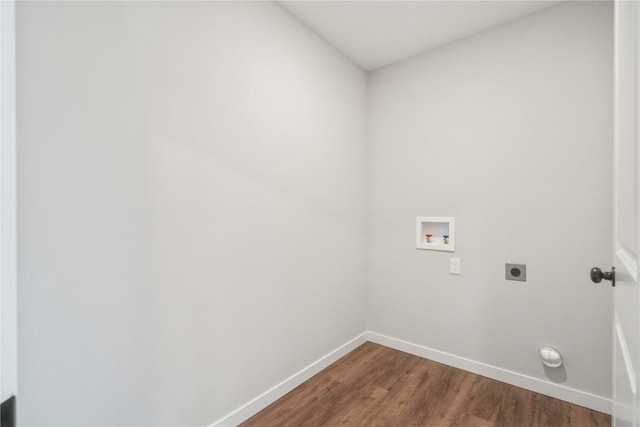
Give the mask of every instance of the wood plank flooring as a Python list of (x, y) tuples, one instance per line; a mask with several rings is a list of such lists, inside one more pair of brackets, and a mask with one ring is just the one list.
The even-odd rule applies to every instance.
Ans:
[(605, 414), (529, 391), (376, 344), (367, 342), (350, 353), (245, 422), (241, 427), (296, 426), (392, 426), (396, 427), (415, 426), (523, 427), (528, 426), (611, 426), (610, 416)]

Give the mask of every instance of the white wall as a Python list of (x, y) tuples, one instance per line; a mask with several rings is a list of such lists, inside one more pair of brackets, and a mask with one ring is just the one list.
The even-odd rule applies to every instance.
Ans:
[[(612, 26), (611, 4), (568, 3), (371, 73), (368, 104), (366, 74), (271, 3), (192, 3), (24, 2), (18, 4), (18, 151), (20, 416), (23, 425), (205, 425), (216, 420), (364, 330), (367, 300), (369, 330), (604, 396), (610, 391), (610, 288), (589, 283), (588, 269), (610, 263), (611, 184)], [(462, 259), (462, 276), (448, 275), (448, 254), (414, 249), (414, 222), (417, 215), (456, 215), (456, 256)], [(540, 345), (554, 345), (566, 356), (564, 371), (543, 371), (535, 352)], [(504, 262), (528, 263), (528, 283), (504, 282)], [(368, 167), (369, 231), (365, 239), (365, 131), (369, 132)], [(369, 241), (368, 292), (364, 287), (364, 240)]]
[(19, 266), (19, 361), (21, 425), (204, 425), (212, 422), (365, 330), (364, 250), (366, 74), (272, 3), (163, 2), (121, 3), (112, 2), (26, 3), (18, 4)]
[(0, 273), (0, 403), (17, 393), (17, 309), (16, 220), (16, 172), (15, 79), (15, 1), (0, 1), (0, 163)]
[[(369, 224), (368, 297), (369, 330), (602, 396), (611, 395), (611, 288), (605, 283), (595, 287), (589, 280), (590, 267), (611, 265), (612, 169), (612, 4), (573, 1), (373, 72), (370, 78)], [(415, 250), (415, 216), (456, 216), (456, 253)], [(536, 355), (541, 345), (555, 346), (566, 357), (564, 370), (545, 372)], [(527, 283), (504, 280), (504, 262), (527, 263)], [(449, 257), (461, 257), (462, 276), (448, 275)]]

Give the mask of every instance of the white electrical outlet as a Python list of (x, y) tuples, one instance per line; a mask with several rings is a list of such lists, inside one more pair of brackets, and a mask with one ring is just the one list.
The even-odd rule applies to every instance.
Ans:
[(450, 258), (450, 274), (457, 274), (457, 275), (461, 274), (461, 266), (460, 268), (461, 263), (459, 258)]

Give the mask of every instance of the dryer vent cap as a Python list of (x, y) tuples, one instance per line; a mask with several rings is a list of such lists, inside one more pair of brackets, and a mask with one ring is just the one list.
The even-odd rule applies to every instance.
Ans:
[(552, 368), (556, 368), (562, 366), (562, 357), (559, 351), (551, 347), (543, 347), (539, 349), (539, 353), (542, 363), (547, 366)]

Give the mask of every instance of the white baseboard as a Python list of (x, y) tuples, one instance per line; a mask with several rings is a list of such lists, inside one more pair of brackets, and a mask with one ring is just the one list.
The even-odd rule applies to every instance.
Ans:
[(309, 379), (336, 361), (367, 341), (368, 333), (364, 332), (311, 364), (237, 409), (210, 425), (210, 427), (227, 427), (236, 426), (246, 420)]
[(612, 412), (612, 403), (611, 399), (568, 387), (555, 383), (497, 367), (412, 343), (373, 332), (369, 332), (367, 337), (369, 341), (421, 357), (438, 362), (496, 380), (579, 405), (609, 414)]
[(369, 341), (411, 354), (441, 363), (529, 390), (609, 414), (612, 412), (612, 403), (610, 399), (548, 381), (526, 375), (430, 348), (373, 332), (365, 332), (339, 347), (255, 398), (212, 424), (208, 427), (227, 427), (236, 426), (245, 421), (321, 371), (365, 342)]

